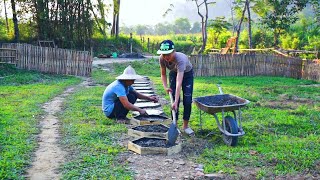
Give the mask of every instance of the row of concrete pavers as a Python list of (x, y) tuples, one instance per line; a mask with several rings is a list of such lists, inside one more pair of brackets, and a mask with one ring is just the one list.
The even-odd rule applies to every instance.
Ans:
[[(142, 116), (135, 112), (133, 112), (133, 118), (131, 118), (130, 123), (135, 126), (128, 129), (128, 134), (136, 139), (128, 142), (128, 149), (136, 153), (143, 155), (151, 155), (155, 154), (170, 155), (178, 153), (181, 151), (181, 143), (179, 142), (172, 146), (167, 145), (168, 133), (169, 127), (166, 125), (171, 123), (171, 119), (164, 115), (162, 108), (160, 103), (150, 102), (138, 99), (135, 105), (139, 107), (147, 110), (148, 116)], [(143, 79), (136, 80), (133, 86), (135, 90), (145, 95), (150, 96), (155, 95), (149, 79), (146, 75)]]

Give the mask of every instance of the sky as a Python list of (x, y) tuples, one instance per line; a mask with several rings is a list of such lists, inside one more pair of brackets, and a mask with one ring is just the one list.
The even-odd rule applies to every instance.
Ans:
[[(160, 22), (167, 22), (172, 23), (175, 19), (180, 18), (188, 18), (191, 23), (196, 21), (200, 22), (201, 20), (197, 12), (197, 8), (195, 2), (184, 0), (121, 0), (120, 11), (120, 26), (123, 25), (130, 26), (139, 24), (146, 25), (154, 25)], [(221, 1), (217, 1), (216, 0), (217, 4), (209, 7), (209, 19), (217, 16), (230, 16), (230, 8), (228, 5), (228, 0), (223, 0)], [(166, 17), (162, 17), (168, 8), (172, 9)], [(175, 7), (169, 7), (171, 3)]]
[[(201, 20), (197, 12), (197, 8), (195, 2), (191, 1), (183, 0), (121, 0), (120, 9), (120, 25), (131, 26), (139, 24), (144, 25), (155, 25), (160, 22), (162, 23), (166, 22), (173, 23), (174, 20), (180, 18), (188, 18), (191, 23), (196, 21), (200, 22)], [(231, 0), (216, 0), (217, 4), (213, 6), (209, 7), (209, 19), (217, 16), (229, 16), (230, 12), (230, 7), (228, 7), (228, 2)], [(4, 17), (4, 11), (2, 8), (3, 4), (0, 4), (0, 10), (1, 16)], [(163, 15), (167, 10), (169, 8), (173, 9), (167, 15), (165, 18)], [(112, 22), (112, 13), (111, 11), (108, 17), (108, 21)], [(113, 2), (109, 0), (105, 0), (105, 2)], [(7, 0), (7, 5), (10, 4)], [(173, 4), (174, 7), (169, 6)]]
[(165, 18), (164, 19), (163, 15), (169, 7), (170, 9), (170, 4), (176, 3), (180, 3), (184, 2), (185, 4), (185, 0), (121, 0), (120, 11), (120, 24), (124, 24), (128, 26), (139, 24), (150, 25), (154, 25), (160, 22), (168, 21), (172, 21), (172, 13), (169, 13), (167, 17)]

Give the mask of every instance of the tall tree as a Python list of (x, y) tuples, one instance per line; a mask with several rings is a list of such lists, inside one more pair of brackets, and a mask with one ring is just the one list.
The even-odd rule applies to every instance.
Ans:
[(208, 23), (208, 28), (213, 30), (214, 31), (213, 36), (213, 46), (214, 44), (216, 45), (218, 44), (218, 40), (220, 35), (222, 32), (227, 30), (231, 25), (230, 23), (226, 21), (224, 16), (222, 17), (217, 17), (213, 20), (209, 20)]
[(6, 25), (7, 35), (9, 33), (9, 29), (8, 18), (7, 13), (6, 0), (3, 1), (4, 3), (5, 19)]
[(235, 17), (234, 19), (235, 4), (236, 4), (235, 0), (229, 0), (228, 3), (228, 4), (230, 7), (230, 12), (232, 24), (232, 34), (234, 37), (234, 34), (236, 30)]
[[(240, 36), (241, 28), (243, 21), (247, 21), (248, 37), (248, 45), (251, 50), (253, 48), (252, 39), (252, 27), (251, 23), (252, 23), (251, 13), (252, 3), (254, 8), (256, 4), (256, 1), (260, 1), (258, 0), (244, 0), (246, 1), (240, 0), (235, 0), (233, 3), (238, 13), (238, 15), (240, 19), (236, 27), (236, 33), (237, 31), (236, 40), (236, 47), (235, 52), (237, 52), (238, 48), (238, 44)], [(245, 12), (247, 12), (247, 16), (245, 16)], [(261, 0), (263, 1), (265, 0)]]
[(192, 33), (197, 33), (201, 32), (201, 24), (198, 22), (194, 22), (190, 31)]
[(50, 26), (51, 26), (51, 22), (49, 18), (49, 9), (48, 4), (49, 4), (48, 0), (33, 0), (35, 11), (37, 13), (35, 13), (37, 25), (38, 31), (38, 38), (41, 40), (47, 40), (51, 39), (50, 34), (52, 32)]
[(191, 25), (188, 19), (186, 18), (180, 18), (176, 19), (174, 23), (175, 29), (175, 33), (180, 33), (182, 34), (189, 33), (191, 28)]
[(248, 41), (249, 49), (252, 49), (253, 48), (252, 43), (252, 34), (251, 21), (251, 17), (250, 4), (250, 0), (246, 0), (246, 4), (248, 17)]
[[(97, 3), (99, 4), (93, 5), (91, 1), (90, 4), (90, 9), (94, 17), (96, 26), (99, 30), (99, 31), (103, 36), (106, 40), (107, 36), (106, 31), (107, 27), (111, 26), (111, 23), (108, 23), (106, 20), (106, 11), (108, 11), (107, 5), (101, 0), (97, 0)], [(100, 14), (100, 17), (97, 15)]]
[(271, 7), (272, 7), (266, 14), (266, 16), (262, 17), (262, 23), (266, 24), (269, 28), (273, 30), (274, 38), (274, 47), (278, 47), (279, 43), (279, 37), (281, 33), (289, 28), (292, 24), (296, 22), (298, 18), (297, 13), (301, 11), (306, 5), (308, 1), (309, 0), (267, 0), (267, 4)]
[(157, 35), (163, 35), (168, 34), (172, 32), (173, 32), (173, 28), (172, 25), (165, 23), (166, 24), (161, 23), (157, 23), (159, 24), (156, 24), (154, 30)]
[(318, 0), (310, 0), (310, 2), (312, 6), (313, 10), (315, 14), (315, 20), (318, 26), (320, 26), (320, 1)]
[[(202, 45), (198, 52), (200, 54), (204, 52), (207, 42), (207, 32), (208, 14), (208, 6), (216, 3), (216, 2), (208, 0), (186, 0), (189, 1), (194, 1), (197, 7), (197, 11), (199, 16), (200, 16), (201, 20), (201, 25), (202, 41)], [(204, 9), (202, 12), (201, 10), (203, 7), (204, 5)]]
[(113, 11), (113, 20), (111, 32), (111, 36), (115, 36), (118, 37), (119, 33), (119, 22), (120, 6), (120, 0), (113, 0), (113, 6), (114, 4)]
[(237, 25), (236, 35), (235, 50), (234, 48), (233, 52), (238, 52), (239, 40), (240, 34), (242, 23), (244, 19), (246, 10), (247, 10), (247, 3), (245, 3), (244, 7), (241, 14), (241, 17)]
[(16, 4), (15, 0), (11, 0), (11, 4), (13, 17), (14, 29), (14, 42), (19, 42), (19, 32), (18, 21), (17, 17)]

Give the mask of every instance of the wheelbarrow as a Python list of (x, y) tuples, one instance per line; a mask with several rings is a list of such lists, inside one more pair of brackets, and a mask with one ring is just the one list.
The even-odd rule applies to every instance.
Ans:
[[(220, 85), (217, 85), (221, 94), (210, 96), (206, 96), (198, 97), (193, 100), (196, 105), (200, 110), (200, 127), (202, 130), (202, 114), (207, 113), (213, 115), (215, 119), (219, 129), (223, 135), (223, 139), (226, 144), (230, 146), (236, 146), (238, 142), (238, 137), (244, 135), (245, 133), (242, 127), (241, 107), (246, 106), (250, 101), (234, 95), (230, 94), (224, 94), (221, 89)], [(222, 121), (221, 124), (218, 116), (218, 113), (222, 114)]]

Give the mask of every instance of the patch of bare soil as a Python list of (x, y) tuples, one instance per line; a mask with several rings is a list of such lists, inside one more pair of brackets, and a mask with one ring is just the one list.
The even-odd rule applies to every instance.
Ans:
[[(201, 154), (205, 148), (212, 148), (213, 144), (208, 142), (207, 140), (194, 137), (189, 137), (185, 135), (181, 135), (177, 142), (182, 144), (182, 150), (180, 153), (168, 156), (164, 155), (140, 155), (136, 153), (130, 151), (120, 154), (118, 161), (121, 163), (128, 163), (129, 167), (128, 168), (135, 173), (133, 178), (139, 180), (148, 179), (214, 179), (221, 179), (225, 176), (221, 173), (209, 174), (204, 174), (204, 165), (194, 162), (195, 157)], [(119, 141), (122, 146), (127, 147), (128, 141), (132, 141), (134, 139), (125, 134), (123, 134)]]
[(257, 106), (263, 106), (271, 108), (280, 109), (291, 109), (293, 110), (297, 108), (302, 105), (311, 105), (311, 106), (316, 103), (316, 102), (309, 99), (294, 97), (289, 97), (286, 95), (282, 95), (278, 100), (265, 102), (256, 103)]
[[(284, 180), (319, 180), (320, 178), (320, 172), (318, 171), (311, 171), (307, 172), (302, 173), (304, 174), (286, 175), (276, 176), (273, 174), (266, 174), (264, 175), (265, 179)], [(232, 176), (228, 175), (224, 178), (229, 179), (241, 179), (246, 180), (257, 179), (257, 172), (258, 172), (264, 169), (264, 167), (254, 167), (256, 168), (249, 167), (251, 168), (248, 167), (244, 168), (237, 168), (237, 174)]]
[[(67, 154), (60, 146), (59, 143), (60, 136), (59, 129), (60, 124), (56, 114), (61, 111), (62, 104), (67, 96), (74, 92), (75, 87), (71, 87), (66, 89), (62, 94), (52, 99), (52, 101), (48, 102), (43, 105), (43, 108), (46, 114), (43, 118), (40, 123), (41, 132), (38, 136), (38, 147), (34, 155), (34, 160), (27, 172), (27, 178), (32, 179), (39, 179), (43, 180), (48, 179), (60, 179), (61, 175), (58, 170), (59, 166), (63, 163)], [(88, 86), (89, 82), (85, 81), (78, 86)]]

